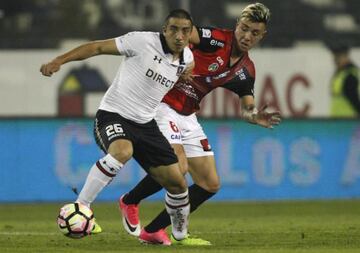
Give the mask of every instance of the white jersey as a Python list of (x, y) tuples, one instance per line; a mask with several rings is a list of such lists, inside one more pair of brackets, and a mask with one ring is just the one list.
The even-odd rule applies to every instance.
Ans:
[(99, 109), (117, 113), (123, 117), (132, 121), (142, 124), (146, 123), (152, 120), (155, 116), (156, 111), (165, 94), (173, 87), (181, 74), (193, 60), (193, 56), (191, 51), (187, 46), (183, 51), (179, 60), (173, 61), (173, 57), (166, 43), (163, 35), (153, 32), (131, 32), (115, 39), (117, 47), (120, 53), (125, 56), (111, 85), (105, 94), (100, 104)]

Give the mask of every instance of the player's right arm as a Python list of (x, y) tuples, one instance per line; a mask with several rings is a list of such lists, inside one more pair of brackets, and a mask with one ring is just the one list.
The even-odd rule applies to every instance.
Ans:
[(107, 40), (93, 41), (84, 44), (65, 53), (65, 54), (58, 56), (54, 59), (48, 63), (41, 65), (40, 72), (45, 76), (50, 76), (54, 73), (58, 71), (62, 65), (68, 62), (74, 61), (78, 61), (82, 60), (98, 55), (103, 54), (118, 55), (120, 54), (115, 42), (115, 39), (109, 39)]

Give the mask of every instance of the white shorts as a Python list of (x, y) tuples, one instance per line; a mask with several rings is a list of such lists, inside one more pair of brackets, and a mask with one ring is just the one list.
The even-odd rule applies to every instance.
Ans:
[(212, 156), (214, 154), (208, 141), (207, 137), (198, 121), (195, 113), (187, 116), (179, 114), (165, 103), (161, 103), (157, 111), (155, 118), (160, 129), (163, 134), (169, 142), (171, 144), (179, 144), (183, 145), (185, 152), (187, 157)]

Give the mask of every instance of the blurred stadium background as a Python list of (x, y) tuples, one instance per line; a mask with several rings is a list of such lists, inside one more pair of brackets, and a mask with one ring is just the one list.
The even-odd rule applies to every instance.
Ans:
[[(71, 201), (75, 197), (69, 188), (82, 186), (90, 166), (102, 155), (95, 145), (92, 136), (92, 117), (104, 92), (114, 75), (122, 58), (110, 56), (96, 57), (87, 61), (64, 65), (62, 71), (51, 78), (41, 77), (39, 70), (41, 64), (84, 41), (114, 37), (135, 30), (160, 30), (164, 17), (169, 10), (180, 7), (190, 10), (196, 24), (232, 28), (243, 7), (253, 1), (157, 0), (94, 0), (72, 1), (48, 0), (1, 0), (0, 5), (0, 156), (1, 163), (0, 178), (0, 202)], [(327, 45), (341, 41), (352, 46), (351, 55), (355, 62), (360, 66), (360, 0), (261, 0), (271, 9), (272, 17), (267, 36), (258, 48), (253, 49), (250, 54), (257, 68), (255, 91), (258, 106), (269, 102), (270, 110), (279, 109), (285, 117), (283, 124), (272, 131), (244, 123), (239, 118), (239, 106), (236, 97), (219, 89), (204, 100), (199, 114), (216, 155), (218, 169), (222, 180), (222, 188), (214, 199), (221, 200), (347, 199), (360, 197), (360, 119), (332, 119), (329, 114), (330, 94), (330, 80), (334, 70), (333, 60)], [(115, 200), (118, 196), (132, 187), (144, 174), (132, 160), (108, 188), (101, 193), (97, 200), (104, 201)], [(152, 197), (162, 200), (163, 194)]]

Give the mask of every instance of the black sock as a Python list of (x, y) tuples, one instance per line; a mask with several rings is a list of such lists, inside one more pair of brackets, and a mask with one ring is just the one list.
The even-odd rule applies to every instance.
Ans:
[(123, 200), (125, 204), (136, 204), (136, 205), (140, 203), (140, 201), (148, 197), (161, 190), (163, 187), (153, 179), (150, 175), (146, 175), (131, 191), (124, 196)]
[[(216, 193), (209, 192), (199, 186), (195, 184), (189, 187), (190, 211), (191, 212), (196, 210), (201, 204), (213, 196)], [(152, 233), (164, 228), (165, 228), (171, 224), (170, 216), (169, 215), (166, 210), (165, 208), (150, 224), (145, 227), (145, 231), (149, 233)]]

